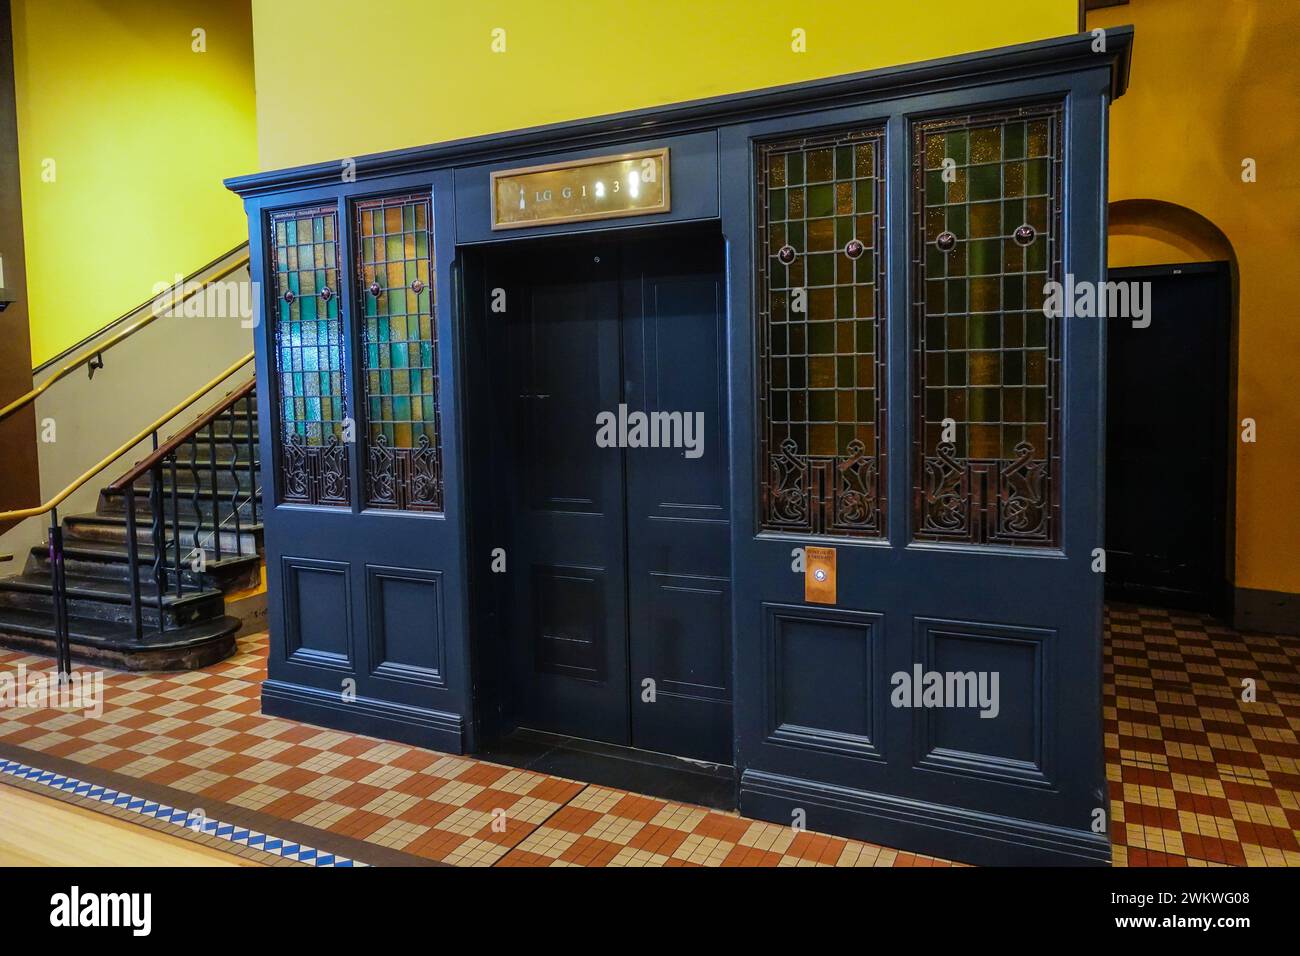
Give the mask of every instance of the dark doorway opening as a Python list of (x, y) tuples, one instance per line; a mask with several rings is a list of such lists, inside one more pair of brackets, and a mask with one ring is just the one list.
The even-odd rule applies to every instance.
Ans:
[(472, 567), (476, 700), (483, 750), (536, 752), (539, 738), (551, 760), (558, 740), (565, 751), (605, 757), (623, 747), (636, 764), (654, 768), (659, 753), (724, 768), (732, 763), (732, 691), (724, 246), (715, 227), (613, 234), (581, 239), (518, 240), (462, 251), (460, 303), (466, 324)]
[(1232, 595), (1232, 476), (1235, 458), (1234, 363), (1230, 270), (1225, 262), (1110, 269), (1110, 281), (1150, 283), (1150, 326), (1136, 329), (1128, 318), (1111, 319), (1108, 331), (1106, 542), (1106, 590), (1108, 599), (1229, 615)]

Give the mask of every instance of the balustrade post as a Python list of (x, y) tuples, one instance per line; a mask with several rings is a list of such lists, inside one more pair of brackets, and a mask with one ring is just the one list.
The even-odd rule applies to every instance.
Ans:
[(58, 681), (61, 685), (69, 683), (71, 672), (70, 629), (68, 613), (62, 530), (59, 521), (57, 507), (50, 511), (51, 517), (48, 545), (54, 618)]
[(133, 481), (126, 486), (124, 494), (124, 504), (125, 508), (128, 563), (128, 577), (130, 590), (133, 636), (136, 641), (142, 640), (143, 628), (137, 533), (137, 519), (135, 507), (135, 487)]

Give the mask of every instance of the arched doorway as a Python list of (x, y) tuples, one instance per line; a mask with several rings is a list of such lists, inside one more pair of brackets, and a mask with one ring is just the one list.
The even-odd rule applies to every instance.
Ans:
[(1130, 301), (1143, 303), (1144, 315), (1111, 319), (1108, 340), (1107, 504), (1106, 511), (1107, 595), (1114, 600), (1229, 614), (1233, 590), (1236, 353), (1236, 263), (1230, 242), (1212, 222), (1190, 209), (1158, 200), (1125, 200), (1109, 206), (1109, 280), (1130, 287)]

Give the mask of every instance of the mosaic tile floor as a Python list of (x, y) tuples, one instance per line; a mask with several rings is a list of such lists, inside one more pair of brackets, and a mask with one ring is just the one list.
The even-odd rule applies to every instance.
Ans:
[[(1105, 676), (1105, 748), (1112, 809), (1113, 862), (1133, 866), (1200, 866), (1215, 865), (1300, 866), (1300, 638), (1237, 632), (1199, 614), (1120, 606), (1108, 607)], [(1255, 701), (1243, 701), (1243, 680), (1255, 681)]]
[[(266, 634), (241, 639), (237, 655), (205, 671), (173, 674), (105, 673), (105, 708), (99, 717), (52, 709), (0, 709), (0, 744), (22, 748), (31, 764), (57, 760), (61, 773), (103, 771), (129, 782), (166, 788), (171, 805), (188, 810), (183, 795), (212, 818), (228, 819), (231, 808), (251, 811), (261, 832), (288, 838), (278, 821), (313, 830), (297, 839), (314, 846), (311, 837), (329, 833), (387, 853), (371, 860), (360, 849), (349, 854), (361, 862), (394, 862), (394, 852), (410, 861), (459, 865), (696, 866), (948, 866), (952, 864), (919, 855), (741, 818), (735, 814), (691, 806), (265, 716), (259, 710), (259, 686), (265, 672)], [(0, 670), (49, 670), (50, 659), (0, 650)]]
[[(691, 806), (263, 716), (257, 699), (267, 651), (265, 634), (242, 639), (238, 655), (202, 672), (158, 675), (106, 673), (104, 713), (95, 717), (51, 709), (0, 709), (0, 745), (21, 748), (35, 766), (42, 756), (63, 774), (105, 775), (174, 806), (215, 808), (211, 815), (280, 836), (323, 847), (331, 836), (358, 862), (437, 862), (458, 865), (701, 866), (948, 866), (946, 861)], [(1122, 865), (1300, 865), (1300, 745), (1300, 639), (1239, 634), (1196, 615), (1117, 607), (1108, 611), (1105, 722), (1115, 862)], [(0, 670), (48, 670), (49, 659), (0, 650)], [(1242, 702), (1237, 689), (1245, 676), (1257, 681), (1257, 703)]]

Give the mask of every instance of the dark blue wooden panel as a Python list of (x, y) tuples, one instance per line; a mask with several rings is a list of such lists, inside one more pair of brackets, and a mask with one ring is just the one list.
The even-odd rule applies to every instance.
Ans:
[(531, 654), (533, 671), (597, 681), (606, 680), (604, 592), (609, 583), (604, 569), (544, 566), (533, 565), (531, 569), (533, 611), (530, 632), (532, 640)]
[(442, 609), (442, 572), (368, 565), (367, 569), (367, 605), (370, 663), (372, 676), (442, 688), (446, 686), (444, 656), (445, 630)]
[(884, 657), (884, 637), (881, 614), (792, 605), (764, 605), (764, 629), (768, 695), (764, 705), (768, 742), (797, 749), (817, 750), (848, 756), (878, 759), (885, 757), (880, 743), (886, 696), (881, 674)]
[(628, 628), (632, 697), (632, 742), (638, 747), (724, 764), (732, 763), (730, 592), (727, 367), (723, 249), (715, 226), (673, 232), (655, 240), (623, 244), (623, 340), (624, 400), (632, 411), (686, 415), (699, 426), (694, 447), (628, 448), (625, 453), (626, 473)]
[(729, 702), (731, 679), (729, 580), (723, 578), (650, 572), (649, 587), (644, 594), (645, 627), (637, 634), (644, 643), (645, 674), (633, 673), (634, 687), (646, 677), (654, 677), (658, 692)]
[(288, 661), (314, 667), (353, 672), (354, 660), (351, 628), (350, 567), (344, 562), (286, 557), (281, 562), (284, 584), (282, 591), (285, 635), (284, 651)]
[[(437, 326), (445, 508), (443, 515), (364, 510), (360, 504), (361, 450), (354, 442), (347, 447), (354, 499), (349, 509), (278, 504), (279, 446), (270, 387), (258, 389), (261, 452), (267, 505), (264, 517), (269, 592), (283, 595), (291, 583), (281, 557), (328, 563), (346, 569), (347, 603), (337, 617), (302, 628), (304, 642), (312, 629), (348, 633), (356, 698), (334, 700), (340, 689), (338, 671), (317, 654), (290, 653), (293, 620), (287, 612), (269, 614), (271, 651), (264, 702), (267, 712), (428, 744), (459, 752), (473, 743), (467, 648), (463, 640), (445, 641), (445, 635), (467, 631), (467, 607), (464, 589), (465, 521), (458, 375), (460, 341), (454, 330), (452, 275), (454, 220), (451, 171), (427, 172), (387, 177), (286, 192), (248, 202), (252, 279), (266, 291), (265, 215), (267, 210), (335, 200), (339, 208), (341, 262), (352, 263), (355, 258), (351, 203), (355, 198), (433, 190)], [(463, 583), (440, 591), (441, 628), (414, 628), (400, 640), (425, 643), (404, 648), (398, 654), (415, 662), (441, 658), (437, 681), (420, 662), (407, 667), (375, 656), (390, 653), (372, 640), (369, 566), (399, 568)], [(354, 274), (348, 267), (341, 269), (339, 294), (348, 335), (344, 345), (349, 417), (358, 421), (357, 435), (366, 434), (357, 404), (359, 364)], [(254, 336), (258, 381), (273, 382), (272, 329), (261, 321)], [(269, 314), (266, 301), (258, 301), (259, 316)]]
[[(1108, 68), (910, 95), (844, 109), (759, 121), (722, 130), (722, 168), (751, 172), (722, 179), (722, 220), (728, 241), (732, 401), (733, 529), (737, 740), (742, 810), (785, 822), (815, 784), (838, 794), (825, 807), (809, 809), (808, 823), (879, 840), (887, 837), (968, 854), (971, 859), (1104, 860), (1108, 852), (1105, 833), (1093, 833), (1094, 811), (1106, 808), (1100, 729), (1101, 578), (1091, 571), (1091, 550), (1100, 545), (1102, 323), (1066, 321), (1063, 346), (1064, 409), (1063, 535), (1060, 548), (1039, 551), (910, 543), (910, 368), (910, 120), (1026, 102), (1061, 101), (1066, 107), (1064, 271), (1091, 282), (1102, 278), (1102, 156)], [(855, 127), (884, 122), (887, 141), (888, 287), (889, 541), (818, 541), (756, 531), (756, 431), (752, 396), (754, 369), (751, 182), (755, 140), (830, 127)], [(884, 661), (872, 691), (887, 695), (891, 676), (916, 664), (912, 626), (917, 617), (995, 623), (1009, 634), (1017, 628), (1052, 634), (1052, 654), (1041, 659), (1021, 644), (976, 644), (940, 646), (948, 664), (965, 666), (981, 647), (986, 666), (1003, 667), (1021, 695), (1042, 691), (1047, 697), (1020, 696), (993, 727), (965, 725), (952, 713), (920, 723), (932, 737), (922, 749), (915, 713), (887, 706), (877, 738), (888, 759), (879, 768), (831, 751), (792, 747), (774, 738), (762, 718), (762, 702), (775, 693), (775, 675), (762, 667), (763, 604), (801, 604), (803, 579), (791, 571), (791, 549), (811, 544), (830, 545), (838, 550), (839, 608), (882, 614)], [(1020, 845), (994, 852), (979, 830), (995, 824)], [(850, 691), (829, 688), (828, 712), (846, 715), (854, 703)], [(916, 808), (885, 824), (875, 808), (882, 800)], [(1029, 680), (1044, 660), (1070, 681)], [(1052, 765), (1047, 743), (1070, 739), (1070, 752)], [(942, 837), (918, 821), (928, 817), (950, 836)], [(967, 758), (946, 753), (946, 746), (969, 748)]]
[[(979, 776), (1004, 782), (1053, 786), (1050, 768), (1056, 763), (1056, 702), (1061, 694), (1054, 667), (1059, 634), (1051, 629), (1011, 627), (973, 622), (921, 618), (915, 621), (915, 660), (923, 672), (972, 675), (977, 682), (983, 678), (985, 691), (996, 690), (991, 707), (974, 707), (968, 696), (965, 707), (922, 708), (915, 711), (918, 765), (959, 775)], [(997, 677), (996, 689), (991, 684), (993, 674)], [(960, 690), (969, 696), (969, 684)]]

